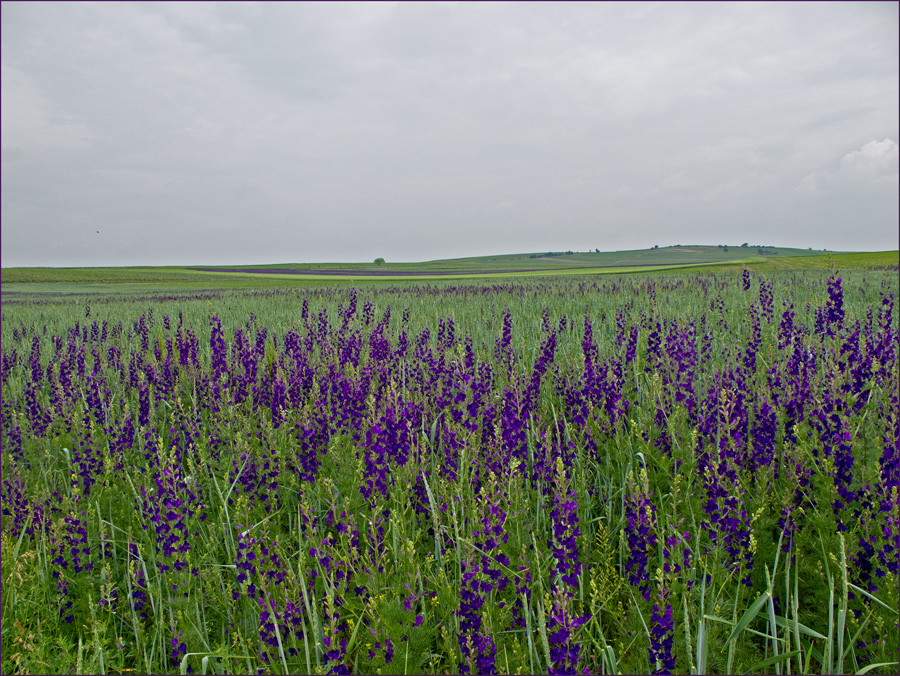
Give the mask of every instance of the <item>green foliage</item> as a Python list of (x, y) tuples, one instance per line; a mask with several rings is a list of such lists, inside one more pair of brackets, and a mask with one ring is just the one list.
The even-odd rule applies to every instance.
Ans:
[[(305, 514), (316, 516), (333, 538), (329, 556), (354, 568), (369, 596), (342, 589), (341, 618), (348, 622), (347, 665), (357, 673), (455, 673), (461, 657), (457, 640), (461, 557), (472, 547), (481, 507), (466, 460), (455, 482), (439, 476), (440, 452), (428, 429), (414, 430), (415, 447), (431, 470), (425, 512), (411, 507), (417, 465), (403, 467), (385, 505), (392, 513), (379, 542), (375, 514), (358, 493), (363, 469), (356, 454), (361, 442), (347, 434), (331, 438), (316, 483), (305, 483), (285, 469), (297, 450), (289, 424), (277, 429), (248, 402), (199, 420), (203, 433), (182, 464), (203, 490), (206, 519), (189, 519), (188, 530), (198, 534), (189, 557), (196, 571), (163, 578), (155, 541), (136, 505), (143, 491), (154, 490), (145, 459), (179, 439), (179, 409), (193, 411), (195, 373), (184, 372), (180, 398), (155, 407), (151, 415), (156, 436), (136, 435), (135, 446), (120, 459), (129, 472), (116, 471), (110, 455), (89, 496), (72, 484), (72, 451), (85, 435), (108, 451), (112, 436), (105, 431), (53, 422), (48, 440), (31, 437), (23, 418), (23, 449), (31, 464), (15, 466), (35, 498), (53, 505), (55, 525), (66, 514), (85, 520), (96, 568), (86, 572), (60, 571), (49, 552), (60, 527), (16, 539), (4, 515), (2, 541), (3, 673), (174, 673), (182, 667), (166, 659), (176, 633), (188, 646), (187, 666), (210, 673), (321, 673), (327, 669), (321, 642), (329, 630), (323, 612), (341, 584), (307, 553), (316, 542), (301, 526)], [(853, 586), (847, 573), (855, 544), (836, 527), (832, 473), (814, 443), (775, 441), (783, 460), (810, 468), (816, 507), (807, 507), (790, 556), (782, 552), (781, 508), (792, 498), (796, 480), (765, 468), (740, 483), (756, 547), (751, 589), (739, 585), (739, 576), (703, 530), (703, 482), (696, 469), (694, 432), (684, 411), (676, 407), (668, 423), (674, 450), (665, 456), (653, 444), (661, 435), (648, 402), (659, 401), (661, 373), (644, 373), (645, 332), (629, 380), (630, 418), (605, 431), (598, 411), (581, 430), (561, 424), (558, 439), (576, 449), (568, 473), (578, 501), (582, 574), (575, 602), (593, 617), (578, 633), (590, 672), (650, 673), (645, 638), (653, 607), (627, 582), (624, 499), (634, 476), (645, 476), (660, 522), (691, 533), (692, 567), (667, 579), (672, 591), (678, 673), (813, 673), (881, 669), (896, 656), (897, 579), (887, 576), (875, 594)], [(468, 294), (437, 293), (450, 284), (438, 282), (416, 294), (403, 285), (364, 288), (359, 300), (373, 303), (376, 322), (391, 305), (390, 331), (399, 330), (403, 308), (410, 309), (409, 337), (429, 329), (434, 345), (438, 317), (451, 316), (472, 339), (478, 361), (491, 361), (505, 306), (513, 313), (513, 351), (528, 370), (539, 347), (544, 306), (554, 327), (565, 314), (570, 322), (558, 335), (559, 376), (582, 361), (580, 317), (591, 316), (600, 359), (619, 358), (626, 347), (616, 341), (615, 312), (624, 307), (662, 319), (692, 321), (701, 313), (728, 323), (729, 331), (713, 331), (714, 349), (738, 343), (749, 330), (746, 297), (739, 286), (742, 267), (698, 276), (704, 285), (686, 283), (685, 272), (656, 275), (654, 295), (645, 294), (644, 277), (499, 279), (484, 299), (473, 302), (474, 284)], [(150, 315), (149, 345), (157, 347), (164, 363), (179, 312), (198, 337), (204, 361), (209, 359), (210, 316), (219, 316), (229, 341), (236, 329), (269, 329), (263, 352), (265, 368), (279, 369), (273, 337), (298, 327), (302, 301), (335, 319), (347, 296), (341, 287), (289, 288), (270, 295), (252, 290), (156, 300), (111, 296), (91, 300), (89, 319), (83, 298), (47, 297), (43, 303), (8, 304), (4, 293), (3, 349), (27, 353), (31, 342), (13, 337), (13, 328), (37, 336), (46, 362), (55, 351), (51, 338), (74, 326), (105, 321), (123, 355), (135, 350), (129, 330), (142, 314)], [(517, 596), (511, 587), (493, 596), (484, 613), (498, 646), (497, 669), (509, 673), (544, 673), (548, 667), (546, 636), (552, 554), (548, 548), (550, 500), (529, 485), (524, 467), (492, 480), (509, 501), (506, 553), (510, 580), (532, 574), (531, 596), (523, 606), (527, 630), (508, 630)], [(294, 574), (284, 589), (269, 588), (279, 601), (303, 604), (308, 635), (281, 637), (286, 654), (264, 664), (259, 634), (260, 608), (236, 579), (235, 556), (239, 532), (264, 534)], [(897, 253), (834, 255), (842, 274), (848, 315), (862, 319), (884, 292), (897, 293), (896, 272), (848, 270), (849, 264), (896, 266)], [(804, 305), (822, 306), (826, 257), (784, 258), (778, 264), (811, 266), (804, 270), (752, 270), (776, 286), (775, 308), (790, 300), (807, 329), (815, 322)], [(858, 481), (873, 481), (885, 424), (881, 389), (853, 420), (855, 453), (864, 459)], [(267, 504), (250, 500), (235, 479), (233, 461), (243, 452), (256, 459), (269, 450), (282, 462), (278, 487)], [(538, 424), (554, 425), (566, 403), (550, 384), (542, 391)], [(78, 621), (69, 625), (58, 615), (55, 570), (69, 583)], [(324, 524), (329, 510), (357, 529), (367, 556), (350, 561), (350, 535)], [(11, 370), (3, 386), (4, 401), (15, 401), (27, 381), (27, 361)], [(762, 387), (779, 354), (767, 329), (756, 383)], [(142, 618), (124, 602), (145, 569), (148, 606)], [(124, 387), (114, 393), (111, 420), (138, 411), (138, 402)], [(492, 443), (455, 426), (469, 456), (490, 452)], [(316, 412), (318, 391), (300, 410), (289, 411), (293, 422)], [(389, 638), (395, 648), (392, 663), (374, 645)], [(884, 644), (858, 649), (856, 638), (883, 637)], [(3, 478), (13, 472), (4, 431)], [(702, 373), (695, 386), (699, 393), (712, 385), (710, 373)], [(539, 438), (537, 424), (527, 440), (533, 453)], [(586, 447), (586, 433), (599, 442), (596, 454)], [(120, 605), (101, 605), (115, 588)], [(814, 438), (812, 428), (800, 426), (798, 439)], [(404, 607), (411, 593), (433, 590)], [(396, 381), (387, 388), (403, 393), (408, 384)], [(866, 509), (848, 523), (852, 535)], [(100, 369), (109, 369), (108, 355), (99, 353)], [(512, 387), (513, 379), (500, 373), (500, 383)], [(96, 357), (86, 351), (88, 373)], [(718, 295), (722, 310), (709, 310)]]
[[(46, 292), (58, 294), (128, 294), (133, 295), (182, 290), (197, 292), (214, 289), (307, 287), (325, 284), (367, 284), (379, 281), (379, 277), (354, 276), (354, 272), (371, 270), (371, 264), (289, 264), (233, 266), (228, 271), (210, 272), (201, 267), (39, 268), (4, 268), (2, 272), (3, 298)], [(517, 270), (534, 270), (553, 275), (561, 263), (553, 259), (564, 255), (569, 257), (564, 273), (579, 270), (586, 274), (621, 272), (623, 268), (633, 268), (636, 273), (649, 266), (721, 264), (723, 251), (729, 260), (746, 264), (747, 250), (730, 252), (727, 246), (681, 246), (660, 248), (656, 245), (650, 249), (615, 252), (548, 252), (541, 254), (513, 254), (501, 256), (452, 259), (415, 263), (394, 263), (385, 274), (398, 273), (429, 275), (435, 273), (470, 275), (522, 274)], [(767, 257), (779, 255), (778, 269), (826, 267), (825, 261), (805, 260), (823, 258), (814, 250), (766, 247), (762, 254), (757, 251), (751, 260), (775, 266)], [(898, 252), (882, 252), (877, 254), (835, 254), (836, 263), (844, 268), (897, 265)], [(377, 258), (374, 263), (380, 268), (384, 265), (384, 258)], [(262, 269), (274, 274), (262, 274), (252, 271)], [(344, 273), (324, 275), (316, 274), (329, 271)], [(391, 277), (393, 283), (405, 278)]]

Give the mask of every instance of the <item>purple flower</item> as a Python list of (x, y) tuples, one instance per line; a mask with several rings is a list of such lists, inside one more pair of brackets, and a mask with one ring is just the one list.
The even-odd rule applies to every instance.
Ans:
[(564, 583), (574, 588), (578, 588), (578, 577), (581, 573), (581, 566), (576, 539), (581, 535), (578, 526), (576, 492), (568, 484), (562, 459), (557, 456), (556, 467), (556, 478), (551, 515), (553, 536), (548, 545), (553, 554), (555, 562), (554, 572), (559, 575)]
[(573, 607), (574, 602), (572, 590), (562, 586), (555, 586), (552, 595), (552, 604), (549, 614), (549, 620), (547, 629), (550, 652), (550, 663), (548, 673), (555, 675), (563, 675), (576, 673), (581, 645), (575, 638), (575, 631), (592, 618), (590, 614), (579, 616), (573, 614)]
[(650, 500), (651, 493), (646, 489), (646, 475), (642, 475), (641, 486), (635, 484), (633, 478), (629, 478), (630, 490), (626, 503), (626, 538), (628, 545), (628, 557), (626, 563), (629, 583), (638, 588), (645, 600), (650, 600), (648, 554), (655, 549), (657, 541), (656, 508)]
[(187, 647), (185, 643), (180, 640), (184, 632), (180, 632), (177, 636), (172, 638), (170, 644), (172, 648), (169, 656), (172, 665), (177, 667), (180, 663), (181, 658), (185, 656), (187, 652)]
[(673, 612), (672, 606), (669, 600), (670, 590), (660, 583), (656, 601), (653, 606), (650, 624), (650, 645), (648, 649), (651, 663), (653, 667), (653, 674), (671, 674), (675, 666), (675, 659), (672, 652), (674, 635)]
[(828, 291), (829, 297), (825, 307), (825, 318), (827, 335), (832, 336), (842, 327), (844, 319), (843, 296), (842, 285), (842, 278), (832, 275), (828, 282)]

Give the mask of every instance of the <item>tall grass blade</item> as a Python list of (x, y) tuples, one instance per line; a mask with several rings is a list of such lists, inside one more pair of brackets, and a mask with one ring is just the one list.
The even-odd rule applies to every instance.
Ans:
[(768, 667), (774, 665), (778, 665), (800, 654), (799, 650), (783, 653), (761, 661), (756, 663), (747, 669), (743, 674), (755, 674)]
[[(897, 666), (899, 664), (896, 660), (892, 662), (888, 662), (873, 664), (871, 664), (863, 668), (856, 672), (857, 676), (861, 676), (877, 669), (879, 670), (883, 667), (888, 667)], [(879, 673), (896, 673), (896, 670), (889, 671), (885, 670), (883, 671), (879, 671)]]
[(759, 614), (762, 608), (771, 598), (770, 592), (763, 592), (735, 625), (731, 633), (725, 641), (728, 644), (735, 640), (739, 634), (743, 632), (749, 625)]

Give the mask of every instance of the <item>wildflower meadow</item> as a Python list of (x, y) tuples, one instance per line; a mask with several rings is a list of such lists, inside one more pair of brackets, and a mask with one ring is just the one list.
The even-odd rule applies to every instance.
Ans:
[(317, 287), (286, 289), (4, 299), (2, 333), (2, 673), (280, 673), (339, 674), (896, 673), (898, 666), (898, 485), (900, 454), (900, 395), (898, 391), (898, 273), (889, 270), (736, 271)]

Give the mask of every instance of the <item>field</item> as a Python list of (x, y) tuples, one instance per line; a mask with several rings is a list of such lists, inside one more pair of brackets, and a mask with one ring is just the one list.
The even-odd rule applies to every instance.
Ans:
[(687, 272), (714, 267), (760, 270), (826, 268), (836, 265), (857, 268), (890, 267), (898, 265), (897, 251), (870, 253), (826, 253), (801, 249), (731, 247), (727, 252), (712, 246), (679, 247), (633, 251), (581, 253), (516, 254), (408, 263), (265, 264), (246, 266), (194, 266), (89, 268), (6, 268), (2, 270), (2, 290), (5, 299), (36, 294), (138, 294), (171, 289), (208, 290), (212, 289), (305, 287), (332, 284), (360, 285), (390, 281), (432, 281), (458, 279), (637, 273), (681, 270)]
[(723, 261), (713, 268), (627, 274), (593, 267), (576, 275), (517, 273), (522, 260), (507, 260), (506, 274), (467, 279), (323, 281), (176, 269), (4, 270), (2, 341), (2, 673), (896, 673), (898, 662), (898, 486), (900, 455), (897, 252)]

